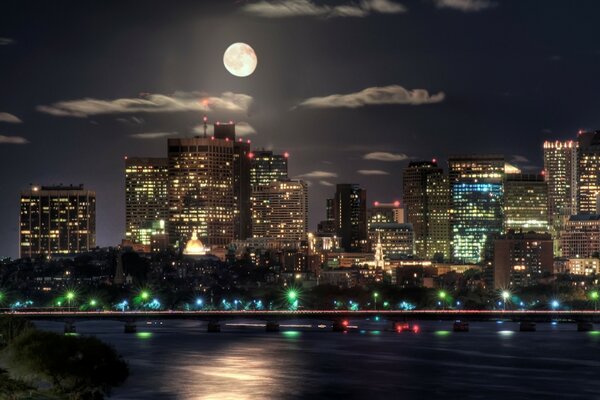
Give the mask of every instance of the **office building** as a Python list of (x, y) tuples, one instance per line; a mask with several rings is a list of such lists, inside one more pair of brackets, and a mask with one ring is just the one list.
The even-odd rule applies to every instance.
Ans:
[(405, 218), (404, 209), (400, 206), (400, 201), (397, 200), (391, 203), (384, 203), (377, 201), (373, 202), (373, 205), (367, 209), (367, 220), (368, 228), (369, 230), (372, 223), (405, 223)]
[(267, 186), (274, 181), (288, 178), (288, 160), (289, 156), (287, 152), (283, 154), (274, 154), (273, 151), (263, 150), (257, 150), (250, 153), (250, 160), (251, 164), (250, 171), (250, 184), (253, 189), (263, 186)]
[(504, 225), (505, 231), (513, 230), (516, 232), (532, 232), (544, 233), (549, 232), (548, 211), (548, 185), (542, 174), (506, 174), (504, 185)]
[(478, 263), (491, 257), (494, 236), (500, 234), (503, 229), (503, 197), (504, 157), (500, 155), (472, 155), (449, 157), (449, 176), (451, 196), (451, 211), (450, 215), (452, 246), (452, 255), (455, 261), (463, 263)]
[(136, 244), (151, 245), (152, 235), (162, 235), (166, 233), (165, 226), (168, 217), (168, 195), (167, 191), (168, 181), (168, 158), (151, 158), (125, 157), (125, 207), (126, 239)]
[(560, 235), (560, 243), (562, 256), (568, 258), (583, 258), (596, 257), (600, 251), (600, 215), (594, 214), (578, 214), (570, 217), (566, 223)]
[(192, 237), (194, 230), (199, 240), (209, 247), (228, 245), (234, 238), (236, 207), (236, 201), (234, 195), (234, 141), (226, 137), (222, 139), (202, 137), (168, 139), (168, 194), (169, 206), (168, 231), (171, 244), (181, 249)]
[(20, 257), (47, 257), (78, 254), (89, 251), (96, 246), (96, 197), (94, 192), (84, 189), (83, 185), (72, 186), (33, 186), (28, 190), (22, 192), (20, 199)]
[(333, 210), (336, 233), (340, 240), (341, 247), (348, 252), (353, 252), (364, 251), (368, 246), (366, 211), (366, 190), (361, 188), (355, 184), (337, 184), (333, 205)]
[(407, 223), (385, 222), (371, 223), (368, 234), (373, 252), (377, 243), (380, 243), (384, 258), (401, 258), (412, 257), (414, 253), (414, 234), (412, 225)]
[(507, 289), (511, 287), (520, 287), (533, 285), (537, 283), (539, 279), (553, 272), (553, 243), (550, 234), (528, 233), (514, 233), (512, 231), (499, 237), (494, 240), (494, 289)]
[(306, 183), (300, 180), (287, 180), (272, 181), (268, 186), (261, 186), (253, 192), (252, 217), (252, 230), (254, 238), (274, 238), (292, 241), (306, 240), (306, 236), (308, 229), (308, 187)]
[(599, 207), (600, 195), (600, 131), (594, 132), (580, 132), (578, 136), (578, 167), (577, 174), (578, 178), (577, 191), (577, 208), (579, 214), (596, 214), (600, 213)]

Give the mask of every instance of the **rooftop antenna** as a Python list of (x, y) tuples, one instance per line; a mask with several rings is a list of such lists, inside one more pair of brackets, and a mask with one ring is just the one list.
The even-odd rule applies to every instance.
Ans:
[(204, 136), (204, 138), (207, 138), (207, 116), (204, 116), (203, 119)]

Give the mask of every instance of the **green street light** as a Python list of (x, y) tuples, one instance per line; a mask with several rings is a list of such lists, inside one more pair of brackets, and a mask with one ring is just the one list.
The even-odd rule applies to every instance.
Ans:
[(446, 292), (442, 290), (442, 291), (439, 292), (438, 295), (441, 301), (444, 310), (445, 308), (445, 300), (447, 296)]
[(298, 294), (296, 290), (292, 289), (290, 289), (287, 294), (287, 297), (290, 302), (294, 302), (298, 298)]
[(75, 297), (75, 293), (72, 291), (70, 291), (66, 293), (66, 297), (68, 301), (68, 310), (71, 311), (71, 303), (72, 301)]
[(91, 299), (93, 300), (90, 300), (90, 306), (94, 307), (98, 304), (97, 303), (95, 299)]
[(377, 298), (379, 297), (379, 293), (378, 292), (374, 292), (373, 294), (374, 300), (374, 309), (377, 310)]
[(149, 299), (150, 295), (148, 291), (142, 291), (140, 295), (143, 300), (145, 300)]
[(600, 296), (599, 292), (597, 291), (593, 291), (590, 293), (590, 297), (594, 303), (594, 310), (597, 311), (597, 302)]

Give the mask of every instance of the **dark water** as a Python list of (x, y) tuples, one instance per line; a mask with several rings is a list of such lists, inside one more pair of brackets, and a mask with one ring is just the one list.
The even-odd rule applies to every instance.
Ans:
[[(132, 374), (125, 385), (115, 390), (111, 399), (161, 399), (320, 399), (331, 398), (354, 399), (465, 399), (600, 398), (600, 331), (577, 333), (573, 324), (538, 324), (538, 332), (518, 333), (518, 325), (511, 323), (471, 323), (471, 333), (453, 333), (449, 322), (425, 322), (420, 325), (422, 332), (416, 334), (385, 331), (390, 326), (382, 321), (351, 321), (360, 328), (348, 333), (332, 333), (329, 328), (317, 328), (317, 322), (293, 322), (297, 324), (313, 324), (312, 328), (282, 326), (282, 333), (265, 333), (262, 327), (223, 326), (223, 332), (207, 334), (201, 322), (187, 321), (166, 321), (161, 324), (138, 324), (138, 334), (124, 334), (122, 325), (115, 322), (90, 322), (77, 324), (79, 334), (92, 334), (114, 345), (129, 363)], [(43, 329), (62, 330), (62, 324), (44, 322), (37, 324)]]

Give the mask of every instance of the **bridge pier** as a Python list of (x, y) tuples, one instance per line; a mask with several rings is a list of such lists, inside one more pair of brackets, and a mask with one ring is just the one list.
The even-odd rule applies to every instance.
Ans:
[(332, 326), (332, 331), (335, 332), (347, 332), (348, 330), (348, 321), (346, 320), (334, 320)]
[(265, 328), (266, 332), (279, 332), (280, 330), (280, 326), (278, 322), (271, 321), (267, 321), (266, 326)]
[(580, 332), (588, 332), (593, 331), (594, 327), (592, 322), (584, 321), (577, 321), (577, 331)]
[(135, 322), (136, 321), (126, 321), (124, 327), (124, 333), (136, 333), (137, 331), (137, 326)]
[(217, 321), (209, 321), (207, 325), (207, 332), (210, 333), (217, 333), (221, 332), (221, 327), (219, 322)]
[(522, 332), (535, 332), (536, 330), (536, 324), (535, 322), (527, 321), (522, 321), (521, 323), (520, 321), (519, 330)]
[(64, 333), (67, 334), (72, 334), (76, 333), (76, 328), (74, 323), (70, 321), (66, 322), (65, 321), (64, 329)]

